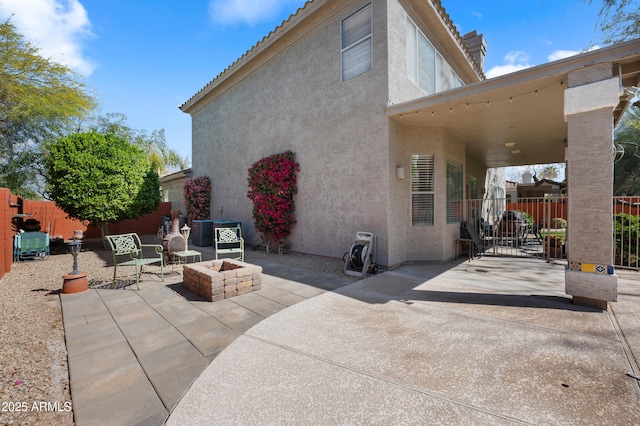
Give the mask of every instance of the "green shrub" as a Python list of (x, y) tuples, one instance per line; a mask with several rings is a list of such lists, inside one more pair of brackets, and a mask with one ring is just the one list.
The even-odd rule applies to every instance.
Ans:
[(551, 228), (554, 229), (563, 229), (567, 227), (567, 222), (565, 219), (561, 218), (553, 218), (551, 221)]
[(629, 266), (637, 265), (638, 243), (640, 236), (640, 217), (624, 213), (619, 213), (614, 216), (615, 226), (614, 240), (616, 245), (616, 263), (619, 264)]
[(526, 221), (528, 226), (533, 226), (534, 224), (534, 220), (532, 216), (525, 212), (520, 210), (520, 212), (523, 216)]

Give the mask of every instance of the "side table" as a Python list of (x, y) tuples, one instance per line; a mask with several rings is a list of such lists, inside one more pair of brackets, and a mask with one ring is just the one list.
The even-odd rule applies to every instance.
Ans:
[(188, 258), (190, 257), (192, 258), (192, 262), (195, 262), (195, 258), (198, 257), (200, 262), (202, 262), (202, 260), (201, 253), (197, 251), (193, 250), (188, 250), (184, 251), (174, 252), (173, 255), (174, 265), (177, 256), (178, 260), (178, 265), (182, 264), (182, 259), (185, 259), (185, 263), (188, 263)]

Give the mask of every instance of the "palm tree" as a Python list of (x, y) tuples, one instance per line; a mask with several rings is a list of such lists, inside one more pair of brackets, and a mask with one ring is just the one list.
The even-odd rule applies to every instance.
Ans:
[(557, 166), (556, 166), (552, 164), (549, 164), (541, 170), (539, 174), (542, 179), (555, 180), (558, 176), (559, 172)]
[[(186, 169), (189, 165), (188, 157), (183, 157), (177, 152), (167, 146), (164, 129), (156, 130), (152, 131), (150, 135), (144, 130), (135, 130), (128, 126), (126, 114), (118, 113), (108, 113), (104, 115), (93, 117), (88, 126), (89, 130), (93, 130), (101, 134), (113, 133), (123, 138), (143, 150), (146, 154), (153, 167), (154, 171), (160, 175), (167, 173), (171, 169)], [(79, 131), (84, 126), (80, 125)]]

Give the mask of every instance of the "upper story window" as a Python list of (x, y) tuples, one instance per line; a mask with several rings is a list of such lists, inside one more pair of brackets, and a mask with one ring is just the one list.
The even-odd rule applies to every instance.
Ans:
[(443, 91), (462, 86), (464, 84), (444, 59), (412, 21), (407, 18), (407, 67), (409, 79), (415, 83), (428, 94), (432, 94)]
[(342, 80), (345, 81), (372, 69), (372, 22), (371, 3), (365, 7), (349, 17), (342, 21), (341, 30), (341, 34), (342, 44), (341, 48), (342, 60)]

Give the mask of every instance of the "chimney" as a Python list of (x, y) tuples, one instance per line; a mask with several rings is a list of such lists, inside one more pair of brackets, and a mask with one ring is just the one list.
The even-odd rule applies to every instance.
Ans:
[(484, 59), (486, 54), (487, 46), (486, 40), (482, 34), (478, 35), (475, 30), (464, 35), (463, 38), (473, 56), (476, 60), (479, 65), (481, 70), (484, 72)]
[(532, 179), (533, 175), (531, 172), (527, 171), (523, 173), (522, 174), (522, 181), (524, 184), (528, 184), (532, 183)]

